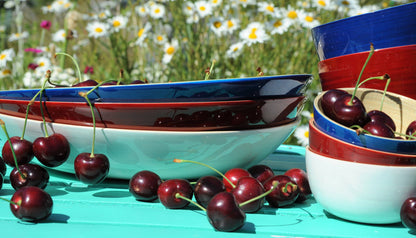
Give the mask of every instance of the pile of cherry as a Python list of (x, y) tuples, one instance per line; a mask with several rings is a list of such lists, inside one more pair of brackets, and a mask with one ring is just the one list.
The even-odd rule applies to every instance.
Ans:
[[(303, 169), (294, 168), (287, 171), (283, 174), (276, 175), (271, 168), (265, 165), (256, 165), (247, 169), (237, 168), (230, 169), (224, 174), (217, 171), (222, 177), (210, 176), (204, 176), (199, 178), (195, 184), (191, 184), (187, 179), (171, 179), (162, 181), (158, 175), (151, 171), (145, 170), (137, 172), (130, 180), (129, 185), (129, 190), (134, 197), (139, 201), (146, 202), (150, 202), (158, 199), (166, 208), (173, 209), (179, 209), (184, 208), (191, 203), (206, 212), (209, 222), (216, 230), (228, 232), (240, 229), (245, 223), (246, 213), (255, 213), (261, 209), (267, 202), (270, 207), (277, 208), (291, 205), (296, 202), (302, 202), (306, 200), (311, 193), (306, 173)], [(174, 162), (193, 162), (191, 161), (179, 160), (175, 159)]]

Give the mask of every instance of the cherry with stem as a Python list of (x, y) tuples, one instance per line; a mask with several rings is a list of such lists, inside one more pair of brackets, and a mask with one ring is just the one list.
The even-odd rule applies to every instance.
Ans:
[(109, 159), (103, 154), (96, 154), (95, 151), (96, 127), (96, 123), (94, 111), (92, 104), (88, 97), (89, 93), (96, 89), (100, 84), (99, 84), (86, 93), (84, 92), (80, 92), (79, 95), (83, 97), (87, 102), (90, 108), (92, 116), (93, 126), (92, 147), (90, 153), (82, 153), (78, 155), (75, 159), (74, 164), (75, 174), (78, 179), (83, 182), (87, 184), (96, 184), (100, 183), (105, 180), (109, 172), (110, 166)]

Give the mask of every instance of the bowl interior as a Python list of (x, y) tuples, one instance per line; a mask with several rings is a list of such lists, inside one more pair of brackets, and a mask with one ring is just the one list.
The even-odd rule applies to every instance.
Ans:
[[(365, 107), (367, 112), (373, 110), (380, 110), (382, 101), (383, 101), (382, 110), (384, 112), (392, 118), (396, 125), (396, 131), (400, 133), (405, 133), (408, 126), (412, 121), (416, 120), (416, 100), (405, 96), (394, 93), (387, 92), (384, 98), (383, 96), (383, 91), (374, 89), (358, 88), (356, 95), (362, 102)], [(353, 130), (342, 125), (330, 119), (323, 113), (321, 105), (321, 100), (323, 93), (315, 97), (314, 105), (316, 110), (324, 117), (328, 120), (333, 122), (333, 123), (345, 128), (345, 130)], [(349, 93), (353, 92), (355, 88), (341, 88)], [(398, 140), (396, 139), (390, 139), (393, 140)]]

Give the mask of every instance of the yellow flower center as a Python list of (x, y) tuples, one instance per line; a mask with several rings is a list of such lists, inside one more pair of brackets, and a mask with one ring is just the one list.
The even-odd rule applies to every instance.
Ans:
[(190, 11), (192, 10), (192, 7), (191, 6), (187, 6), (187, 10)]
[(117, 20), (113, 21), (113, 26), (115, 27), (119, 27), (121, 24), (121, 22)]
[(20, 34), (19, 33), (15, 33), (15, 37), (20, 37)]
[(0, 60), (4, 60), (6, 58), (6, 54), (1, 54), (0, 56)]
[(64, 4), (64, 2), (62, 1), (58, 1), (59, 6), (60, 5)]
[(277, 28), (281, 26), (282, 24), (283, 23), (279, 20), (276, 20), (273, 25), (276, 29)]
[(288, 17), (292, 19), (296, 19), (298, 16), (297, 12), (295, 11), (289, 11), (287, 15)]
[(217, 21), (215, 22), (213, 23), (215, 24), (213, 24), (215, 28), (220, 28), (222, 24), (220, 23), (222, 22)]
[(228, 20), (227, 23), (228, 28), (230, 28), (234, 26), (234, 23), (230, 20)]
[(326, 6), (326, 2), (323, 0), (319, 0), (317, 3), (321, 6)]
[(199, 11), (205, 11), (206, 9), (206, 7), (205, 6), (201, 6), (199, 9), (201, 10)]
[(253, 28), (250, 34), (249, 33), (249, 38), (252, 39), (257, 39), (257, 35), (256, 34), (257, 28)]
[(157, 41), (163, 41), (164, 37), (163, 39), (163, 36), (159, 35), (156, 37)]
[(314, 20), (313, 17), (309, 16), (306, 16), (305, 19), (305, 21), (310, 22), (312, 22)]
[(141, 37), (142, 36), (144, 32), (144, 28), (143, 28), (139, 30), (138, 33), (138, 37)]
[(157, 14), (161, 12), (162, 11), (158, 8), (153, 11)]
[(99, 14), (99, 18), (104, 18), (106, 16), (104, 12), (103, 12)]
[(45, 63), (44, 62), (40, 62), (39, 65), (41, 67), (45, 65)]
[(166, 53), (170, 55), (174, 53), (175, 49), (173, 46), (171, 46), (167, 48)]
[(234, 47), (233, 50), (233, 52), (235, 52), (239, 50), (239, 48), (238, 47)]
[(101, 27), (97, 27), (96, 29), (95, 27), (95, 32), (99, 33), (103, 32), (103, 29)]
[(66, 37), (66, 33), (62, 33), (61, 37), (62, 36), (64, 39)]
[(269, 5), (266, 7), (266, 9), (267, 11), (274, 12), (274, 7)]
[(72, 5), (70, 3), (66, 3), (64, 6), (64, 8), (68, 8)]
[(7, 69), (4, 69), (2, 72), (3, 75), (10, 75), (12, 73), (11, 70)]
[(309, 131), (305, 131), (304, 134), (305, 138), (309, 138)]
[(212, 3), (216, 4), (217, 2), (218, 4), (218, 0), (213, 0)]

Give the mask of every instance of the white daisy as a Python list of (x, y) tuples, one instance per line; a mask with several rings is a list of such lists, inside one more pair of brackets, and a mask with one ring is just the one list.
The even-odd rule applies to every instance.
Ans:
[(119, 32), (121, 28), (122, 29), (126, 28), (126, 26), (128, 22), (128, 18), (126, 16), (118, 15), (120, 16), (116, 16), (110, 19), (109, 20), (109, 25), (112, 27), (110, 28), (112, 32)]
[(300, 125), (295, 129), (294, 134), (295, 138), (299, 141), (297, 142), (303, 146), (307, 146), (309, 143), (309, 126), (307, 125)]
[(210, 3), (213, 7), (217, 7), (221, 5), (222, 1), (223, 0), (211, 0), (209, 1)]
[(333, 0), (313, 0), (312, 2), (312, 6), (315, 7), (320, 10), (322, 9), (325, 10), (334, 10), (334, 7)]
[(12, 61), (15, 56), (15, 53), (13, 48), (8, 48), (10, 49), (6, 49), (0, 52), (0, 68), (5, 68), (8, 61)]
[(160, 4), (155, 3), (151, 5), (149, 10), (149, 14), (152, 18), (156, 19), (160, 19), (164, 17), (166, 12), (165, 6), (161, 4)]
[(212, 14), (212, 4), (210, 2), (204, 1), (199, 1), (195, 2), (195, 9), (198, 14), (201, 18), (203, 18)]
[(94, 22), (88, 23), (86, 27), (86, 28), (88, 32), (88, 36), (91, 37), (97, 38), (101, 37), (106, 36), (109, 34), (109, 25), (101, 22), (95, 21)]
[(241, 31), (239, 35), (242, 40), (249, 46), (255, 43), (262, 43), (270, 39), (269, 35), (267, 35), (267, 34), (262, 23), (258, 22), (251, 22), (246, 28)]
[(140, 16), (143, 17), (147, 15), (149, 10), (148, 9), (145, 5), (138, 5), (140, 6), (136, 6), (135, 9), (136, 13)]
[(301, 115), (309, 120), (313, 118), (314, 115), (313, 112), (307, 110), (303, 110), (301, 113)]
[(231, 58), (237, 58), (242, 52), (245, 44), (243, 43), (245, 42), (238, 42), (231, 45), (226, 52), (226, 57)]
[(266, 26), (269, 31), (271, 35), (279, 34), (283, 34), (286, 32), (287, 32), (291, 25), (291, 23), (289, 20), (285, 19), (281, 20), (282, 19), (275, 19), (270, 21), (269, 21)]
[(299, 22), (300, 20), (299, 15), (302, 15), (303, 10), (301, 9), (297, 9), (290, 6), (288, 6), (288, 8), (282, 10), (283, 12), (282, 17), (284, 17), (284, 19), (288, 19), (289, 20), (293, 22), (291, 23)]
[(139, 30), (137, 34), (137, 38), (138, 37), (135, 43), (136, 45), (143, 46), (145, 41), (145, 38), (146, 40), (151, 29), (151, 25), (150, 23), (146, 23), (144, 27), (140, 29)]
[(360, 7), (358, 0), (334, 0), (334, 5), (340, 9), (341, 10), (348, 11), (352, 9), (356, 9)]
[(370, 13), (381, 9), (381, 7), (377, 5), (367, 5), (362, 7), (351, 9), (348, 12), (348, 16), (354, 16), (364, 14), (366, 13)]
[(250, 5), (254, 5), (256, 4), (256, 0), (233, 0), (234, 5), (235, 4), (238, 4), (245, 8), (246, 7)]
[(46, 71), (51, 69), (52, 65), (51, 60), (47, 57), (38, 57), (34, 59), (34, 61), (38, 66), (35, 70), (36, 73), (44, 74)]
[(111, 17), (112, 14), (111, 13), (108, 9), (106, 9), (102, 11), (91, 15), (91, 19), (93, 20), (97, 20), (97, 21), (101, 20), (105, 20)]
[(3, 7), (6, 9), (11, 9), (15, 7), (15, 1), (13, 0), (8, 0), (10, 1), (5, 1)]
[(320, 25), (320, 22), (314, 17), (312, 13), (310, 13), (302, 11), (302, 12), (299, 13), (299, 20), (302, 26), (303, 26), (310, 29), (319, 25)]
[(264, 2), (260, 2), (256, 5), (258, 5), (258, 8), (259, 12), (262, 12), (266, 15), (275, 16), (277, 14), (277, 10), (274, 5), (273, 3)]
[(43, 13), (43, 14), (52, 13), (53, 11), (52, 5), (48, 5), (46, 6), (42, 6), (41, 9)]
[(218, 17), (215, 17), (210, 20), (210, 30), (214, 32), (215, 35), (220, 37), (221, 36), (226, 32), (226, 25), (224, 25), (224, 20), (222, 18)]
[(59, 30), (52, 35), (52, 41), (57, 42), (64, 42), (66, 38), (66, 33), (64, 29), (61, 29)]
[(235, 18), (231, 18), (227, 20), (226, 19), (224, 23), (223, 23), (226, 33), (231, 34), (236, 30), (239, 28), (240, 24), (240, 23), (239, 19)]
[(168, 64), (171, 60), (174, 54), (178, 49), (179, 45), (178, 40), (175, 39), (170, 42), (165, 44), (164, 47), (164, 54), (162, 60), (162, 61), (164, 64)]
[(167, 42), (167, 38), (166, 34), (155, 34), (154, 37), (154, 42), (157, 42), (155, 43), (159, 45), (163, 45)]
[(8, 40), (10, 42), (17, 41), (21, 39), (25, 39), (28, 38), (29, 34), (29, 33), (25, 31), (26, 32), (19, 33), (15, 33), (11, 35), (10, 36)]
[(56, 13), (62, 13), (70, 9), (73, 5), (69, 0), (55, 0), (51, 5), (51, 10)]
[(2, 69), (0, 69), (0, 79), (4, 78), (9, 77), (12, 75), (12, 71), (10, 69), (6, 68)]
[(186, 1), (183, 6), (183, 11), (185, 15), (189, 16), (195, 14), (195, 4), (193, 2), (187, 1)]

